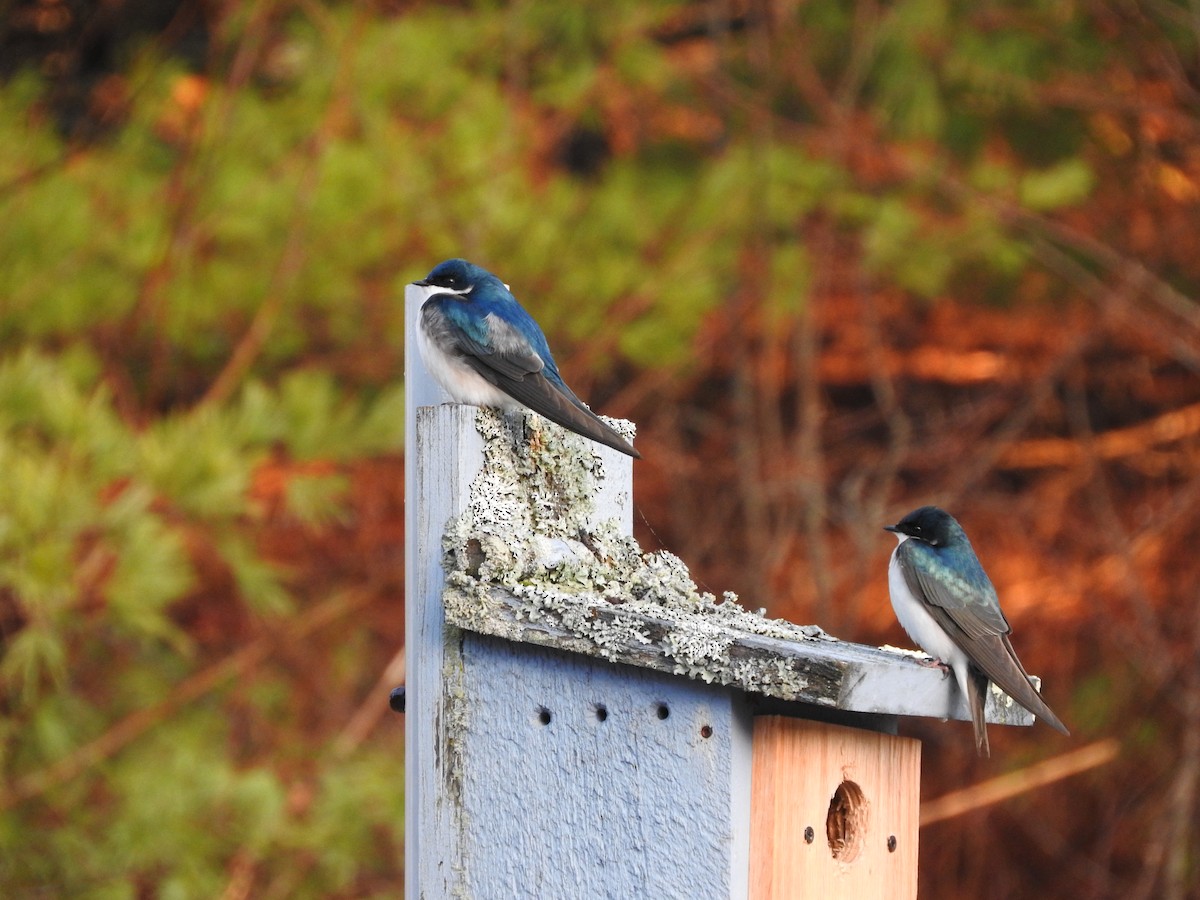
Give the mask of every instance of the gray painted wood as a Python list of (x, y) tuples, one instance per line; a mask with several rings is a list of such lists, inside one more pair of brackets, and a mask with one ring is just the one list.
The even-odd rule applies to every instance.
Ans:
[[(445, 625), (441, 596), (445, 578), (441, 563), (441, 540), (448, 519), (467, 504), (471, 482), (483, 461), (483, 440), (473, 426), (474, 408), (456, 406), (430, 406), (447, 398), (422, 368), (415, 342), (415, 323), (421, 295), (411, 287), (406, 290), (406, 491), (406, 587), (405, 846), (406, 897), (445, 896), (456, 882), (455, 861), (460, 855), (460, 835), (456, 820), (453, 772), (447, 753), (456, 697), (443, 675), (460, 669), (458, 629)], [(429, 416), (431, 410), (445, 410), (444, 414)]]
[[(420, 365), (412, 331), (420, 298), (406, 293), (407, 456), (406, 461), (406, 639), (408, 653), (406, 735), (406, 895), (413, 898), (708, 896), (745, 898), (749, 868), (750, 720), (739, 692), (568, 653), (500, 640), (447, 625), (443, 611), (443, 539), (452, 520), (466, 511), (486, 452), (479, 417), (477, 409), (460, 405), (420, 406), (444, 399)], [(571, 494), (587, 484), (590, 500), (575, 510), (541, 509), (535, 517), (560, 539), (582, 525), (632, 533), (632, 461), (613, 450), (588, 444), (583, 453), (567, 438), (568, 453), (551, 449), (553, 487)], [(568, 484), (582, 460), (594, 450), (598, 464), (588, 462), (585, 480)], [(505, 422), (519, 440), (527, 424), (519, 415)], [(501, 497), (481, 504), (498, 516), (508, 502)]]
[(551, 898), (746, 897), (749, 867), (750, 721), (736, 692), (655, 672), (466, 633), (462, 686), (469, 703), (462, 756), (463, 896), (480, 898), (541, 897)]

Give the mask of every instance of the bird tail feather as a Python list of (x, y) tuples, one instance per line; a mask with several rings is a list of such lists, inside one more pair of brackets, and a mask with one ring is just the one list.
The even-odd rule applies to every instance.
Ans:
[(989, 678), (983, 673), (970, 666), (966, 679), (966, 691), (968, 703), (971, 714), (977, 751), (980, 757), (990, 757), (990, 746), (985, 722), (986, 702)]
[(641, 458), (641, 454), (628, 441), (581, 404), (550, 384), (541, 373), (534, 373), (521, 380), (505, 379), (497, 381), (498, 387), (523, 404), (562, 427), (617, 450), (634, 458)]

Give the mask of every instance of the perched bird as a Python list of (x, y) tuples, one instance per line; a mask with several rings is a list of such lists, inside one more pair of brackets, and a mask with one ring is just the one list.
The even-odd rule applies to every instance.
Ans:
[(924, 506), (906, 515), (898, 524), (884, 527), (895, 534), (899, 542), (890, 559), (888, 582), (894, 612), (907, 634), (942, 666), (951, 669), (970, 709), (977, 749), (981, 756), (991, 756), (983, 712), (989, 679), (1017, 702), (1062, 734), (1070, 733), (1040, 696), (1017, 657), (1009, 639), (1011, 629), (1000, 608), (997, 595), (959, 522), (938, 507)]
[(641, 456), (631, 443), (596, 416), (563, 381), (541, 329), (499, 278), (482, 268), (457, 258), (441, 262), (422, 280), (412, 283), (425, 291), (417, 329), (419, 351), (428, 371), (456, 402), (513, 410), (525, 406), (567, 429), (636, 458)]

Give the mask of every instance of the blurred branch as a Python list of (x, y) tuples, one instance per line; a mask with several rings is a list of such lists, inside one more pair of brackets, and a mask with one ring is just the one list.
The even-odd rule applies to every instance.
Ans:
[[(914, 431), (913, 422), (902, 405), (887, 359), (886, 343), (879, 312), (861, 276), (856, 286), (864, 331), (868, 378), (875, 401), (889, 432), (883, 458), (868, 475), (864, 473), (855, 494), (858, 515), (849, 525), (855, 529), (854, 536), (859, 549), (860, 578), (864, 576), (866, 562), (874, 558), (874, 550), (878, 547), (879, 529), (883, 523), (901, 467), (911, 450)], [(852, 612), (852, 621), (860, 621), (863, 591), (855, 591), (856, 607)]]
[(333, 744), (333, 755), (338, 758), (348, 757), (361, 745), (385, 714), (391, 712), (386, 699), (390, 690), (404, 681), (406, 669), (406, 647), (402, 646), (385, 667), (376, 683), (367, 693), (362, 703), (336, 737)]
[[(384, 715), (390, 712), (386, 697), (389, 690), (405, 680), (406, 648), (402, 646), (385, 667), (376, 683), (367, 693), (365, 699), (332, 743), (331, 754), (334, 759), (342, 760), (350, 756), (368, 736)], [(318, 860), (313, 854), (292, 852), (287, 865), (281, 867), (273, 879), (255, 895), (267, 900), (280, 897), (292, 897)], [(248, 883), (242, 870), (235, 865), (221, 900), (237, 900), (250, 895), (249, 890), (253, 885), (252, 881)], [(252, 870), (253, 858), (244, 850), (235, 861), (243, 860), (243, 868)]]
[(818, 222), (814, 254), (815, 282), (801, 311), (793, 349), (798, 381), (798, 431), (792, 456), (800, 490), (800, 520), (804, 535), (809, 567), (808, 573), (816, 593), (815, 622), (833, 622), (832, 583), (827, 542), (828, 518), (826, 495), (827, 474), (822, 443), (822, 431), (825, 415), (818, 365), (819, 349), (819, 325), (816, 306), (832, 292), (835, 266), (836, 240), (835, 230), (831, 221)]
[(1036, 764), (945, 795), (922, 805), (920, 820), (921, 828), (986, 807), (1110, 762), (1118, 755), (1120, 747), (1118, 740), (1110, 738)]
[[(1152, 300), (1162, 309), (1190, 326), (1194, 334), (1200, 332), (1200, 306), (1134, 258), (1122, 253), (1108, 244), (1071, 226), (1020, 206), (993, 194), (986, 194), (973, 189), (954, 176), (941, 170), (923, 172), (924, 176), (931, 177), (949, 194), (961, 202), (975, 202), (990, 208), (1000, 220), (1023, 229), (1045, 251), (1048, 241), (1052, 241), (1094, 261), (1120, 280), (1123, 285), (1136, 285), (1138, 289), (1125, 297), (1127, 303), (1141, 294)], [(1076, 270), (1082, 275), (1087, 271), (1075, 263)], [(1095, 291), (1084, 291), (1094, 296)]]
[(1155, 617), (1154, 605), (1147, 593), (1144, 579), (1139, 576), (1135, 550), (1119, 511), (1102, 464), (1101, 438), (1097, 438), (1092, 427), (1082, 386), (1078, 384), (1072, 392), (1072, 400), (1067, 407), (1067, 415), (1080, 439), (1078, 446), (1081, 455), (1074, 465), (1086, 466), (1089, 504), (1101, 524), (1100, 532), (1111, 555), (1120, 562), (1125, 592), (1140, 630), (1137, 636), (1137, 645), (1132, 651), (1122, 648), (1139, 671), (1150, 669), (1157, 685), (1161, 686), (1174, 677), (1175, 667), (1159, 621)]
[(1101, 460), (1111, 460), (1143, 454), (1156, 446), (1195, 437), (1200, 431), (1200, 402), (1180, 409), (1169, 411), (1137, 425), (1107, 431), (1095, 436), (1093, 448), (1087, 448), (1078, 440), (1070, 438), (1031, 439), (1008, 447), (1001, 455), (998, 462), (1000, 467), (1009, 469), (1042, 468), (1080, 465), (1093, 453)]
[(0, 810), (7, 809), (36, 797), (74, 778), (108, 758), (189, 703), (250, 670), (265, 660), (282, 640), (296, 641), (369, 604), (378, 595), (368, 590), (351, 589), (342, 592), (303, 613), (279, 636), (259, 638), (217, 663), (193, 675), (178, 686), (162, 701), (127, 716), (97, 738), (47, 767), (16, 779), (10, 787), (0, 790)]
[(1132, 301), (1140, 292), (1148, 274), (1144, 268), (1138, 266), (1124, 270), (1126, 289), (1119, 290), (1107, 285), (1095, 276), (1080, 263), (1052, 242), (1042, 237), (1033, 237), (1034, 252), (1046, 267), (1074, 285), (1085, 296), (1089, 297), (1108, 313), (1120, 311), (1124, 322), (1142, 332), (1151, 333), (1164, 346), (1170, 348), (1176, 359), (1196, 372), (1200, 372), (1200, 352), (1182, 338), (1175, 325), (1164, 325), (1147, 316), (1144, 310), (1134, 310)]
[(1183, 672), (1183, 678), (1172, 686), (1172, 691), (1178, 694), (1183, 731), (1180, 741), (1179, 755), (1174, 765), (1174, 775), (1165, 796), (1165, 827), (1153, 830), (1147, 837), (1147, 845), (1143, 853), (1143, 865), (1137, 885), (1129, 894), (1132, 898), (1163, 898), (1167, 900), (1184, 900), (1194, 887), (1195, 877), (1189, 878), (1189, 867), (1194, 866), (1197, 801), (1200, 793), (1200, 664), (1200, 606), (1196, 606), (1190, 651), (1191, 659)]
[(229, 879), (225, 888), (220, 895), (220, 900), (245, 900), (253, 895), (254, 879), (257, 863), (256, 855), (244, 848), (236, 853), (230, 861), (228, 867), (230, 871)]
[(769, 533), (769, 512), (762, 484), (762, 443), (759, 437), (761, 425), (756, 412), (757, 393), (754, 375), (757, 369), (752, 352), (753, 336), (750, 332), (749, 323), (753, 301), (748, 295), (748, 284), (740, 287), (734, 301), (735, 307), (731, 312), (730, 341), (734, 358), (732, 377), (733, 391), (732, 404), (735, 418), (732, 424), (734, 436), (735, 474), (747, 533), (755, 536), (760, 546)]
[[(153, 407), (170, 355), (170, 349), (164, 326), (163, 292), (174, 276), (181, 260), (196, 235), (193, 223), (197, 198), (206, 182), (203, 169), (206, 161), (199, 151), (205, 137), (204, 126), (208, 119), (202, 106), (188, 114), (179, 151), (164, 188), (167, 231), (166, 245), (158, 259), (145, 273), (135, 302), (127, 320), (127, 327), (135, 332), (149, 330), (153, 346), (151, 369), (147, 386), (147, 402)], [(226, 131), (231, 120), (237, 89), (248, 79), (266, 41), (266, 24), (275, 8), (273, 2), (260, 2), (255, 5), (229, 66), (223, 91), (217, 92), (219, 103), (213, 117), (215, 137)], [(109, 365), (110, 381), (128, 419), (138, 420), (137, 405), (128, 388), (127, 379), (118, 374), (122, 367)], [(111, 347), (113, 354), (123, 353), (124, 347)], [(214, 49), (214, 59), (221, 55)]]
[(1036, 92), (1037, 99), (1048, 106), (1093, 112), (1104, 112), (1141, 117), (1150, 115), (1161, 118), (1180, 134), (1194, 137), (1200, 128), (1195, 116), (1142, 94), (1131, 94), (1124, 96), (1111, 90), (1097, 89), (1097, 79), (1091, 78), (1081, 82), (1065, 81), (1041, 85), (1024, 85)]
[(1194, 836), (1196, 832), (1197, 795), (1200, 784), (1200, 664), (1200, 606), (1197, 606), (1191, 651), (1192, 663), (1185, 674), (1180, 687), (1182, 710), (1181, 720), (1183, 728), (1178, 763), (1167, 799), (1168, 844), (1166, 862), (1164, 900), (1182, 900), (1190, 894), (1190, 887), (1195, 887), (1195, 880), (1189, 877), (1189, 867), (1195, 867)]
[(266, 296), (228, 361), (202, 398), (199, 405), (220, 405), (230, 397), (261, 352), (293, 288), (304, 261), (308, 224), (316, 191), (319, 164), (323, 153), (331, 138), (342, 125), (353, 87), (351, 77), (353, 55), (350, 51), (357, 47), (369, 11), (364, 7), (359, 9), (338, 49), (338, 66), (325, 116), (305, 148), (304, 162), (297, 186), (292, 214), (284, 246), (267, 287)]
[(1023, 401), (990, 436), (973, 447), (969, 459), (956, 468), (952, 477), (942, 491), (948, 502), (957, 498), (996, 467), (1003, 455), (1030, 426), (1042, 404), (1050, 398), (1066, 372), (1077, 362), (1096, 339), (1095, 330), (1088, 330), (1075, 335), (1063, 350), (1054, 357), (1027, 389)]

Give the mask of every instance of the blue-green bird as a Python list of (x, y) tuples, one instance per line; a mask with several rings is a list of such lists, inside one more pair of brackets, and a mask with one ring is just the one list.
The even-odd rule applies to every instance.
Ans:
[(924, 506), (908, 514), (897, 524), (884, 527), (899, 539), (889, 564), (889, 591), (894, 611), (907, 634), (927, 653), (952, 670), (970, 709), (977, 749), (981, 756), (991, 756), (984, 715), (987, 686), (990, 679), (1024, 708), (1064, 735), (1070, 732), (1040, 696), (1015, 653), (1010, 640), (1011, 628), (1000, 608), (997, 593), (981, 565), (964, 530), (954, 518), (936, 506)]
[(417, 329), (418, 349), (428, 371), (456, 402), (513, 410), (524, 406), (570, 430), (638, 459), (640, 454), (629, 441), (591, 411), (564, 382), (541, 329), (498, 276), (457, 257), (440, 263), (423, 279), (412, 283), (424, 292)]

